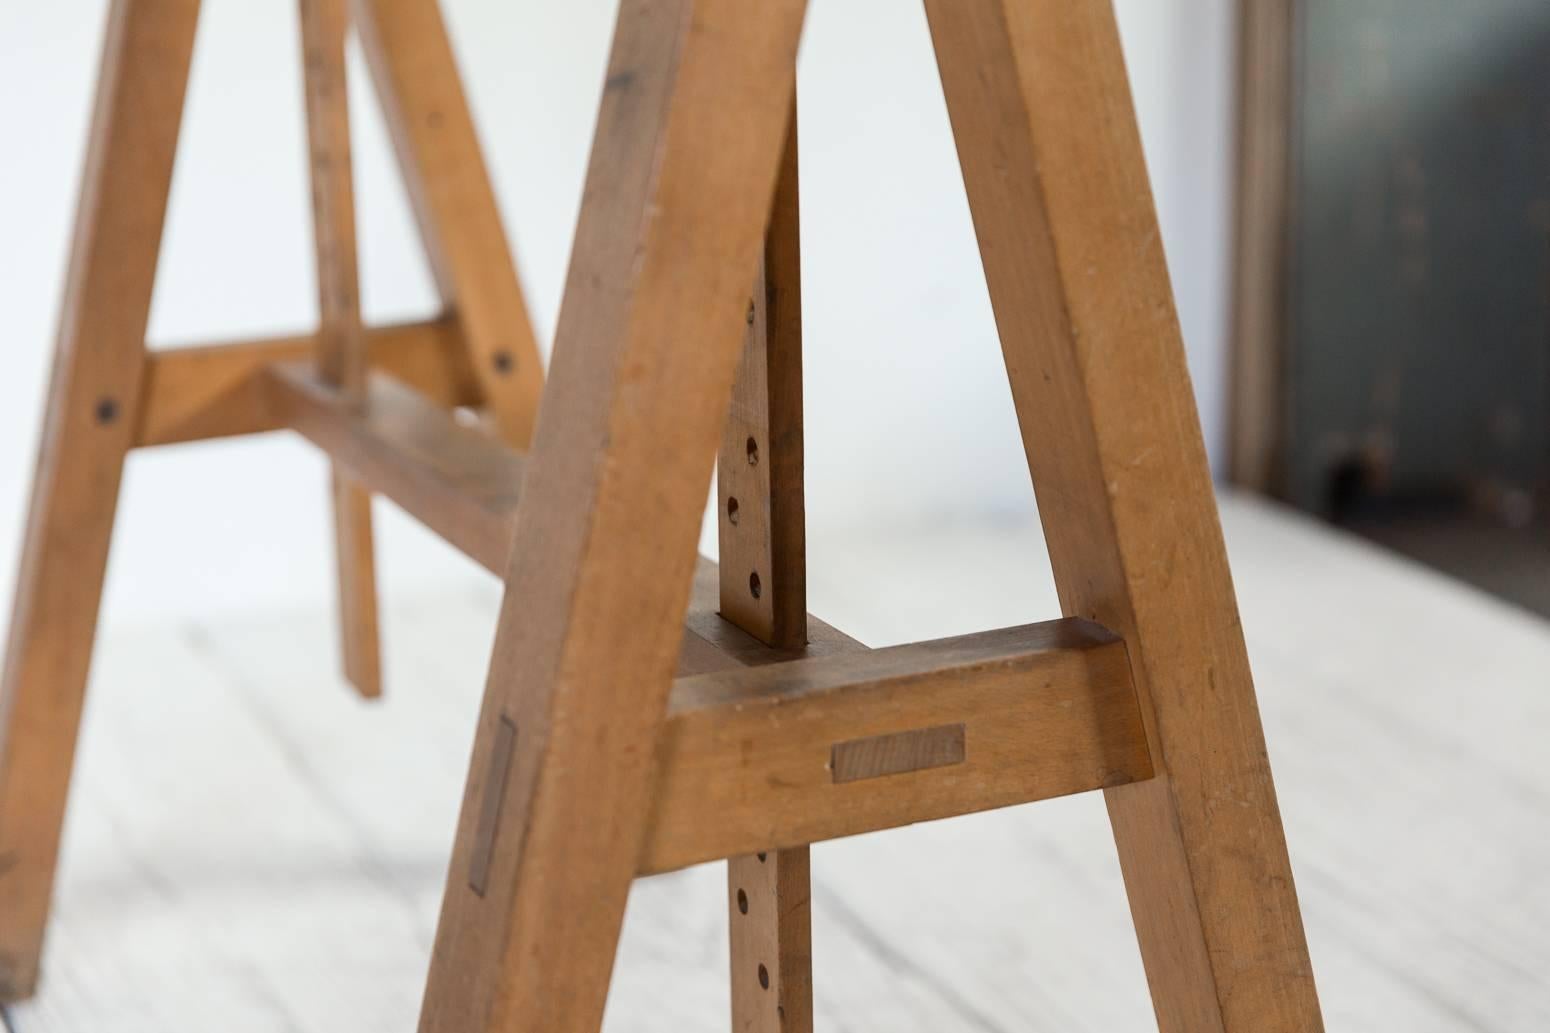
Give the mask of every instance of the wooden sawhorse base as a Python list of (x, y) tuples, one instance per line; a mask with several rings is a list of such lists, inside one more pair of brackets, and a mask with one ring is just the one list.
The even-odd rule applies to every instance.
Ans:
[[(345, 0), (306, 0), (301, 4), (321, 321), (317, 334), (148, 352), (144, 338), (200, 0), (116, 0), (111, 6), (44, 429), (0, 690), (6, 722), (0, 733), (0, 1000), (27, 996), (34, 989), (123, 462), (129, 449), (281, 429), (263, 371), (275, 362), (316, 359), (321, 376), (355, 396), (367, 366), (391, 372), (446, 407), (482, 407), (501, 437), (516, 448), (528, 444), (542, 384), (542, 368), (436, 0), (359, 0), (355, 18), (446, 313), (425, 323), (363, 330), (358, 307), (350, 153), (344, 90)], [(335, 477), (345, 672), (365, 696), (379, 692), (370, 513), (361, 485)]]
[[(634, 876), (728, 857), (736, 1029), (811, 1029), (806, 845), (826, 839), (1090, 789), (1105, 791), (1160, 1028), (1171, 1033), (1306, 1033), (1323, 1028), (1109, 0), (925, 0), (1065, 618), (1042, 624), (872, 651), (805, 617), (794, 65), (805, 0), (623, 0), (541, 419), (526, 453), (461, 425), (434, 403), (455, 361), (427, 378), (364, 355), (387, 334), (341, 349), (354, 371), (302, 364), (277, 362), (272, 345), (239, 376), (250, 429), (291, 426), (325, 449), (350, 482), (386, 495), (503, 577), (507, 588), (422, 1013), (422, 1031), (597, 1030), (628, 889)], [(139, 398), (142, 427), (156, 394), (140, 389), (144, 297), (126, 299), (91, 279), (105, 232), (153, 267), (155, 235), (121, 228), (92, 194), (134, 189), (93, 164), (67, 321), (5, 689), (14, 711), (0, 774), (0, 848), (19, 860), (0, 880), (11, 992), (28, 988), (48, 892), (74, 733), (119, 463), (135, 435), (94, 417), (105, 394)], [(155, 116), (121, 119), (107, 102), (102, 149), (160, 142), (170, 170), (171, 87), (110, 45), (110, 78)], [(699, 564), (693, 550), (712, 459), (720, 446), (721, 566)], [(102, 381), (76, 325), (111, 309), (122, 353)], [(187, 2), (124, 0), (151, 29), (182, 34)], [(15, 785), (53, 772), (44, 806)], [(69, 602), (90, 573), (87, 615)], [(46, 843), (27, 839), (27, 824), (56, 830)]]

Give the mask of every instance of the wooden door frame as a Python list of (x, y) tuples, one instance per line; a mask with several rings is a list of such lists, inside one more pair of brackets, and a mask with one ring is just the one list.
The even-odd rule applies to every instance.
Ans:
[(1296, 28), (1300, 12), (1299, 0), (1239, 0), (1236, 186), (1231, 326), (1229, 346), (1229, 479), (1237, 486), (1274, 495), (1285, 443), (1288, 290), (1293, 194)]

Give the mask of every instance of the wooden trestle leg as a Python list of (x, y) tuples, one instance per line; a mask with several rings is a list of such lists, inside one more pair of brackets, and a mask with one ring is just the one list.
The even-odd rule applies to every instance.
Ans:
[(1096, 620), (1123, 636), (1129, 650), (1156, 778), (1105, 791), (1158, 1021), (1164, 1033), (1317, 1033), (1322, 1022), (1242, 634), (1111, 3), (1107, 0), (926, 0), (930, 25), (1063, 611)]
[(135, 437), (145, 356), (144, 340), (199, 6), (197, 0), (114, 0), (109, 15), (55, 356), (0, 691), (0, 999), (28, 997), (36, 983), (123, 464)]
[(444, 304), (457, 315), (488, 412), (502, 440), (515, 448), (527, 449), (531, 441), (544, 374), (518, 278), (438, 0), (355, 0), (353, 11), (360, 41), (389, 129), (434, 280)]
[(499, 625), (422, 1012), (421, 1030), (454, 1033), (482, 1030), (588, 1033), (601, 1019), (628, 889), (640, 864), (649, 819), (657, 741), (677, 660), (693, 570), (698, 526), (740, 350), (791, 103), (803, 0), (625, 0), (621, 5), (545, 402), (525, 480)]
[[(348, 0), (301, 0), (300, 13), (319, 306), (318, 365), (321, 376), (355, 402), (363, 398), (367, 360), (360, 308), (344, 40), (348, 29)], [(331, 475), (342, 657), (346, 677), (363, 697), (373, 698), (381, 695), (380, 642), (370, 493), (336, 466)]]

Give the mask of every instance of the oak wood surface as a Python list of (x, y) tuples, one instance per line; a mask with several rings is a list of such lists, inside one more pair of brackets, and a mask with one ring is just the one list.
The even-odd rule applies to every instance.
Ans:
[(335, 559), (341, 658), (345, 679), (364, 698), (372, 699), (382, 696), (381, 656), (372, 503), (372, 495), (337, 467), (331, 472), (329, 490), (335, 525)]
[[(268, 378), (268, 367), (310, 360), (317, 352), (317, 334), (185, 346), (151, 351), (146, 358), (134, 443), (139, 448), (282, 430), (285, 423), (272, 409)], [(455, 317), (443, 317), (435, 320), (369, 328), (364, 331), (369, 365), (417, 389), (437, 404), (446, 408), (477, 405), (481, 396), (463, 351), (463, 340)]]
[(838, 784), (961, 764), (967, 759), (966, 725), (962, 722), (951, 722), (902, 732), (888, 733), (834, 743), (830, 748), (829, 768), (832, 781)]
[(927, 0), (927, 11), (1026, 450), (1064, 612), (1098, 620), (1128, 642), (1158, 778), (1108, 791), (1106, 796), (1160, 1027), (1166, 1033), (1313, 1033), (1322, 1023), (1200, 432), (1111, 4), (1103, 0)]
[(0, 999), (15, 999), (32, 993), (49, 908), (59, 843), (123, 463), (133, 440), (144, 361), (143, 345), (199, 5), (196, 0), (116, 0), (109, 13), (39, 456), (0, 687), (0, 896)]
[[(797, 112), (793, 103), (765, 237), (764, 255), (748, 307), (748, 326), (717, 462), (720, 617), (776, 649), (799, 650), (807, 645), (802, 392), (801, 280)], [(732, 1029), (738, 1033), (810, 1033), (813, 1028), (810, 861), (806, 844), (728, 859), (729, 929)]]
[(472, 356), (474, 372), (501, 438), (516, 448), (529, 446), (545, 376), (518, 277), (438, 0), (355, 0), (353, 9), (359, 38), (395, 148), (399, 165), (441, 299), (459, 318)]
[(383, 373), (372, 373), (358, 405), (303, 363), (272, 367), (269, 375), (274, 410), (289, 426), (321, 448), (360, 484), (390, 499), (433, 531), (490, 571), (503, 571), (508, 561), (516, 509), (526, 465), (524, 457), (491, 437), (461, 423), (420, 394)]
[[(659, 748), (659, 785), (640, 871), (650, 873), (744, 852), (813, 842), (1147, 779), (1152, 771), (1124, 644), (1091, 622), (1068, 619), (929, 642), (701, 674), (677, 680)], [(848, 781), (837, 780), (831, 763), (833, 747), (907, 733), (938, 732), (947, 726), (961, 726), (964, 759)]]
[(718, 459), (718, 536), (722, 562), (721, 615), (759, 639), (778, 648), (800, 648), (806, 641), (805, 536), (800, 231), (796, 111), (793, 105), (768, 227), (763, 259), (747, 312), (748, 325)]
[[(751, 7), (736, 0), (625, 1), (620, 10), (546, 394), (523, 491), (505, 596), (421, 1017), (422, 1030), (506, 1029), (595, 1030), (601, 1016), (626, 897), (640, 856), (660, 728), (679, 650), (694, 564), (694, 543), (733, 378), (794, 84), (794, 62), (804, 7), (802, 0), (780, 0)], [(484, 795), (502, 796), (485, 894), (475, 894), (466, 883)], [(508, 720), (518, 731), (508, 779), (489, 779), (499, 727)]]
[(719, 614), (719, 568), (716, 562), (700, 556), (696, 564), (677, 671), (678, 678), (755, 666), (865, 651), (867, 646), (812, 614), (807, 615), (808, 643), (799, 649), (789, 650), (772, 647), (749, 634)]
[[(348, 25), (348, 0), (299, 0), (314, 247), (319, 307), (317, 364), (321, 376), (354, 402), (362, 395), (368, 366), (360, 309), (345, 48)], [(336, 578), (343, 671), (350, 684), (365, 698), (381, 696), (381, 669), (374, 541), (370, 494), (335, 467), (330, 480), (336, 559)]]
[(758, 1033), (813, 1029), (812, 990), (811, 878), (809, 849), (805, 846), (729, 859), (727, 876), (732, 1026), (733, 1033)]

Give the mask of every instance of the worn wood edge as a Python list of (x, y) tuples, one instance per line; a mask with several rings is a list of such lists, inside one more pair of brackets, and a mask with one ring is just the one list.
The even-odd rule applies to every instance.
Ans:
[[(148, 447), (283, 430), (285, 422), (273, 408), (264, 373), (271, 364), (309, 360), (317, 353), (318, 337), (316, 333), (196, 345), (148, 351), (133, 446)], [(483, 397), (468, 360), (458, 318), (452, 315), (429, 320), (366, 329), (367, 362), (417, 389), (441, 406), (481, 406)]]
[[(725, 857), (788, 847), (1150, 779), (1153, 770), (1125, 645), (1101, 626), (1077, 619), (1062, 620), (880, 650), (799, 659), (751, 670), (730, 668), (678, 679), (659, 746), (658, 792), (639, 874), (653, 874)], [(836, 784), (828, 768), (833, 744), (962, 723), (968, 746), (963, 762)]]

